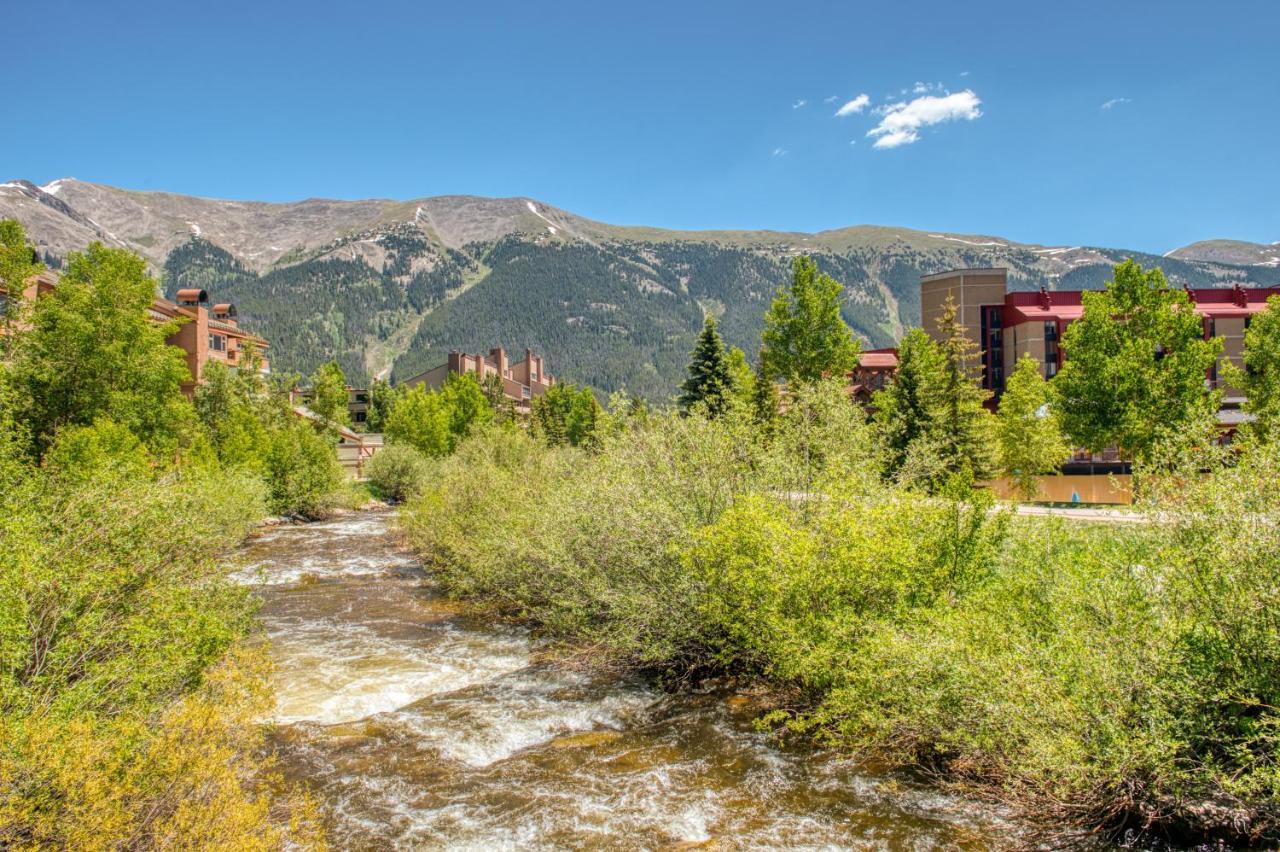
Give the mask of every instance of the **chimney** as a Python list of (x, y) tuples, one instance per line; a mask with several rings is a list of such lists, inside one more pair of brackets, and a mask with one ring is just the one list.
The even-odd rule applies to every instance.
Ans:
[(491, 350), (490, 356), (498, 372), (500, 378), (507, 378), (508, 368), (507, 358), (503, 347), (496, 347)]
[(1051, 307), (1051, 297), (1047, 288), (1042, 284), (1039, 289), (1039, 299), (1040, 307), (1045, 310), (1049, 310)]
[(236, 325), (237, 311), (233, 303), (220, 303), (213, 306), (212, 311), (214, 319), (225, 322), (231, 325)]
[(208, 301), (208, 295), (205, 290), (197, 288), (186, 288), (177, 290), (175, 302), (179, 305), (185, 307), (197, 307), (205, 305)]

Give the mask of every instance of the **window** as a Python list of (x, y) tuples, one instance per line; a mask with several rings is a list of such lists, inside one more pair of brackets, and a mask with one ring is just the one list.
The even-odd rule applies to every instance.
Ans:
[(360, 403), (368, 403), (369, 399), (368, 394), (364, 393), (355, 394), (355, 402)]
[(354, 422), (358, 423), (362, 423), (366, 422), (367, 416), (366, 412), (362, 411), (358, 411), (354, 413)]
[(530, 389), (526, 386), (522, 386), (521, 393), (523, 399), (529, 399), (531, 395)]
[(1058, 366), (1056, 360), (1054, 361), (1047, 361), (1045, 367), (1045, 373), (1047, 378), (1051, 378), (1055, 376), (1058, 370)]
[(1054, 321), (1046, 321), (1044, 324), (1044, 335), (1046, 341), (1057, 341), (1058, 337), (1057, 323)]
[(1001, 367), (1003, 360), (1002, 306), (982, 306), (980, 315), (981, 319), (980, 339), (982, 368), (981, 381), (982, 387), (995, 391), (997, 395), (1003, 390)]
[(210, 350), (224, 353), (227, 349), (227, 338), (223, 335), (210, 334), (208, 345)]

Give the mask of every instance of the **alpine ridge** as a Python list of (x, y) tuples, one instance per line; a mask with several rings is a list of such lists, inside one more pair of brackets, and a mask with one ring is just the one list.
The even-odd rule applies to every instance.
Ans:
[(1174, 284), (1190, 286), (1280, 286), (1280, 246), (1219, 240), (1194, 243), (1159, 256), (1113, 248), (1022, 244), (996, 237), (864, 225), (814, 233), (763, 231), (682, 231), (605, 224), (532, 199), (441, 196), (402, 201), (309, 199), (288, 203), (218, 200), (160, 192), (139, 192), (66, 178), (40, 186), (22, 179), (0, 184), (0, 218), (18, 218), (50, 266), (95, 240), (135, 251), (147, 259), (168, 294), (182, 286), (199, 286), (239, 307), (243, 322), (271, 340), (274, 368), (305, 373), (335, 357), (355, 383), (371, 377), (407, 377), (443, 361), (449, 349), (532, 348), (546, 355), (548, 371), (607, 393), (621, 390), (654, 400), (674, 394), (706, 312), (718, 316), (726, 342), (755, 356), (763, 312), (795, 255), (808, 254), (845, 286), (844, 317), (868, 346), (888, 345), (919, 319), (918, 276), (963, 266), (1006, 266), (1017, 288), (1098, 287), (1108, 278), (1113, 264), (1127, 257), (1163, 268)]

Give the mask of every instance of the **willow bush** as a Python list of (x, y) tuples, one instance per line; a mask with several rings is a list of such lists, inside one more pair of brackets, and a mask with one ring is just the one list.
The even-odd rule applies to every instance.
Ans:
[[(95, 439), (80, 429), (53, 446), (48, 470), (27, 470), (0, 495), (0, 845), (12, 848), (163, 848), (215, 845), (235, 837), (239, 848), (276, 848), (319, 843), (317, 822), (309, 804), (284, 788), (259, 755), (263, 734), (259, 722), (268, 700), (261, 656), (242, 644), (253, 623), (254, 603), (246, 590), (226, 582), (219, 560), (264, 513), (265, 489), (256, 477), (199, 466), (141, 471), (127, 450), (124, 464), (100, 448), (118, 443), (114, 429)], [(58, 468), (57, 460), (76, 461), (74, 468)]]
[(938, 495), (883, 483), (865, 425), (819, 389), (793, 401), (768, 437), (733, 410), (718, 419), (657, 414), (604, 437), (596, 450), (549, 449), (516, 430), (491, 430), (463, 444), (428, 491), (404, 512), (408, 533), (450, 591), (531, 621), (550, 633), (677, 680), (701, 672), (733, 672), (783, 686), (800, 701), (769, 717), (780, 733), (805, 734), (878, 761), (932, 772), (947, 783), (1002, 799), (1050, 833), (1082, 828), (1120, 839), (1136, 836), (1267, 844), (1280, 840), (1280, 775), (1276, 762), (1280, 671), (1280, 449), (1248, 446), (1209, 475), (1162, 473), (1150, 481), (1151, 523), (1118, 525), (1008, 516), (958, 474)]

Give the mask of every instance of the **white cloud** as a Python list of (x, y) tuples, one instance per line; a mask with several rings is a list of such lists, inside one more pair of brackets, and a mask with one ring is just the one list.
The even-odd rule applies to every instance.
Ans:
[(959, 76), (964, 77), (965, 77), (969, 76), (971, 72), (968, 70), (963, 70), (965, 71), (960, 72)]
[(808, 101), (804, 99), (800, 99), (793, 103), (792, 108), (797, 109), (801, 108), (807, 105)]
[(834, 103), (838, 99), (838, 95), (832, 95), (824, 99), (823, 102), (827, 104)]
[(1124, 104), (1131, 103), (1131, 99), (1126, 97), (1118, 97), (1107, 101), (1101, 105), (1101, 109), (1105, 110), (1109, 110), (1116, 106)]
[(874, 148), (892, 148), (918, 141), (920, 128), (955, 120), (973, 120), (979, 117), (981, 101), (972, 90), (967, 90), (943, 96), (925, 95), (908, 102), (902, 102), (889, 106), (884, 112), (879, 124), (867, 133), (867, 137), (875, 139)]
[(785, 157), (789, 152), (785, 149), (781, 147), (776, 147), (771, 154), (772, 157), (777, 158)]
[(863, 93), (842, 105), (835, 113), (835, 117), (844, 117), (862, 112), (870, 103), (870, 99), (868, 95)]

